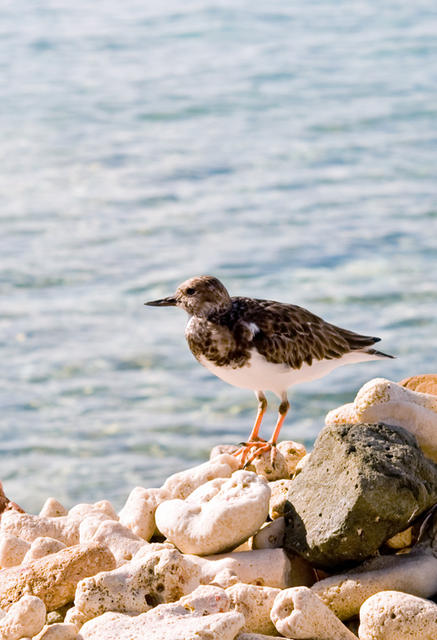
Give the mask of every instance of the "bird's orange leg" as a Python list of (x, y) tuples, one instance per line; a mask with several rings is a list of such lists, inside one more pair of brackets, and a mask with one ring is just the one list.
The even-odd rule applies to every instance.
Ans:
[(276, 425), (273, 434), (267, 443), (259, 442), (255, 442), (256, 449), (252, 456), (247, 460), (246, 465), (249, 464), (264, 451), (272, 450), (272, 459), (274, 459), (276, 449), (275, 448), (283, 423), (290, 407), (286, 394), (283, 394), (281, 403), (279, 407), (279, 413)]
[(262, 420), (267, 408), (267, 400), (263, 392), (261, 391), (256, 393), (259, 402), (258, 406), (258, 410), (255, 423), (247, 441), (238, 449), (232, 454), (237, 457), (241, 455), (241, 462), (243, 466), (247, 456), (253, 447), (258, 445), (260, 443), (265, 443), (265, 441), (259, 439), (258, 435)]

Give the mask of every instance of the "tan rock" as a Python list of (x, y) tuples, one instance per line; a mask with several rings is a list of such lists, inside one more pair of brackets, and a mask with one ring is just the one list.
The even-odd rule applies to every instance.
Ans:
[(398, 383), (402, 386), (414, 391), (427, 394), (437, 395), (437, 374), (424, 374), (420, 375), (417, 375), (410, 377), (404, 379)]
[(285, 531), (285, 517), (279, 517), (272, 521), (265, 523), (253, 537), (251, 547), (253, 549), (282, 548), (283, 546)]
[(288, 479), (290, 476), (286, 459), (279, 449), (275, 447), (262, 452), (251, 462), (245, 465), (244, 469), (248, 471), (252, 471), (265, 478), (269, 482), (282, 479)]
[(79, 521), (66, 516), (56, 517), (41, 517), (34, 515), (12, 511), (7, 511), (2, 516), (0, 528), (1, 532), (7, 533), (18, 536), (22, 539), (30, 543), (39, 537), (50, 537), (61, 541), (67, 546), (71, 546), (79, 543)]
[(217, 478), (206, 483), (199, 487), (185, 500), (170, 500), (160, 504), (155, 515), (157, 526), (164, 535), (183, 552), (204, 555), (221, 552), (234, 548), (246, 540), (258, 530), (267, 517), (270, 494), (270, 489), (266, 481), (252, 472), (244, 471), (237, 471), (229, 478)]
[(431, 552), (419, 551), (405, 555), (380, 556), (366, 562), (359, 567), (342, 574), (332, 576), (315, 583), (311, 588), (330, 609), (341, 619), (346, 620), (358, 614), (361, 606), (366, 599), (380, 591), (391, 590), (397, 590), (421, 597), (430, 597), (437, 592), (437, 560)]
[(68, 514), (68, 510), (54, 497), (49, 497), (45, 502), (39, 514), (40, 517), (54, 517), (65, 516)]
[(312, 584), (314, 580), (312, 570), (308, 571), (308, 564), (296, 556), (291, 561), (282, 549), (262, 549), (253, 551), (214, 555), (205, 557), (193, 556), (187, 556), (201, 568), (200, 580), (201, 584), (215, 584), (224, 588), (229, 587), (239, 582), (282, 589), (297, 584)]
[(155, 489), (157, 488), (146, 489), (142, 487), (136, 487), (131, 492), (124, 506), (119, 514), (120, 523), (125, 526), (131, 529), (133, 533), (147, 541), (153, 536), (156, 527), (155, 520), (155, 512), (158, 505), (165, 500), (171, 497), (170, 492), (164, 489)]
[(410, 527), (405, 530), (400, 532), (392, 537), (386, 541), (385, 545), (390, 548), (399, 550), (404, 549), (411, 546), (414, 542), (413, 527)]
[(210, 453), (209, 459), (211, 460), (216, 457), (223, 454), (227, 454), (231, 455), (235, 453), (239, 448), (239, 446), (232, 444), (220, 444), (213, 447)]
[(286, 640), (285, 636), (280, 636), (276, 635), (274, 636), (256, 633), (240, 633), (236, 636), (235, 640)]
[(226, 592), (230, 600), (230, 606), (244, 615), (245, 622), (240, 632), (253, 632), (271, 635), (276, 634), (276, 629), (270, 618), (270, 612), (276, 597), (281, 591), (279, 588), (266, 587), (238, 583), (226, 589)]
[(118, 520), (118, 516), (111, 503), (107, 500), (102, 500), (94, 503), (81, 503), (76, 505), (69, 510), (68, 515), (71, 519), (77, 519), (81, 521), (86, 517), (98, 513), (102, 513), (107, 516), (107, 519)]
[(432, 460), (437, 461), (437, 396), (413, 391), (394, 382), (381, 378), (377, 378), (370, 381), (360, 389), (352, 406), (350, 404), (336, 409), (328, 413), (325, 420), (327, 424), (333, 424), (348, 423), (352, 424), (381, 422), (390, 425), (399, 426), (404, 428), (415, 436), (424, 454)]
[(174, 474), (167, 479), (162, 488), (169, 493), (172, 499), (185, 499), (196, 489), (202, 485), (216, 478), (229, 478), (233, 472), (239, 468), (239, 460), (230, 454), (222, 454), (209, 461), (202, 464)]
[(128, 528), (124, 526), (119, 522), (111, 520), (102, 521), (93, 536), (93, 540), (107, 546), (113, 554), (116, 561), (116, 566), (119, 567), (132, 559), (142, 546), (149, 545), (143, 539), (136, 535)]
[(81, 640), (144, 640), (187, 640), (193, 639), (216, 640), (233, 640), (244, 623), (243, 615), (235, 611), (229, 611), (229, 601), (224, 591), (216, 587), (202, 586), (177, 602), (169, 604), (162, 604), (143, 614), (132, 617), (117, 613), (107, 613), (86, 623), (82, 628), (78, 637)]
[(293, 480), (291, 479), (282, 479), (269, 483), (271, 490), (271, 495), (269, 503), (269, 515), (272, 520), (284, 516), (288, 493), (290, 487)]
[(34, 540), (31, 545), (23, 559), (23, 563), (27, 563), (34, 560), (44, 557), (50, 554), (55, 553), (67, 547), (66, 545), (60, 541), (53, 538), (47, 537), (39, 537)]
[(43, 602), (37, 597), (26, 595), (12, 604), (6, 614), (0, 618), (0, 640), (19, 640), (24, 637), (36, 635), (42, 628), (45, 622), (46, 610)]
[(107, 514), (102, 513), (95, 513), (85, 517), (80, 523), (79, 528), (79, 535), (80, 543), (88, 542), (93, 540), (95, 534), (99, 528), (102, 522), (117, 522), (113, 520), (108, 520)]
[(22, 561), (27, 552), (30, 547), (30, 544), (16, 535), (0, 532), (0, 568), (7, 568), (19, 565)]
[(62, 623), (57, 623), (50, 625), (45, 625), (39, 634), (32, 639), (34, 640), (76, 640), (78, 634), (78, 630), (74, 624)]
[[(200, 571), (190, 557), (183, 556), (177, 550), (163, 549), (135, 559), (112, 571), (107, 571), (82, 580), (77, 586), (74, 603), (76, 609), (88, 619), (98, 616), (107, 611), (115, 611), (132, 614), (142, 613), (159, 604), (174, 601), (194, 590), (200, 583)], [(72, 621), (70, 616), (67, 620)]]
[(77, 583), (86, 576), (93, 575), (100, 571), (107, 571), (115, 568), (115, 559), (106, 546), (95, 543), (88, 543), (67, 548), (38, 560), (34, 560), (23, 566), (6, 569), (0, 572), (0, 607), (7, 609), (13, 603), (18, 601), (23, 593), (27, 593), (40, 597), (49, 612), (56, 609), (73, 600)]
[(364, 602), (360, 610), (360, 617), (359, 636), (360, 640), (437, 640), (437, 605), (432, 601), (396, 591), (382, 591), (372, 596)]
[(283, 590), (276, 596), (271, 612), (271, 618), (277, 630), (286, 637), (306, 639), (317, 638), (317, 640), (356, 640), (356, 637), (312, 591), (306, 587), (296, 587)]
[(277, 448), (279, 452), (283, 455), (286, 461), (289, 476), (292, 477), (296, 471), (296, 468), (298, 464), (305, 456), (307, 452), (305, 447), (303, 444), (292, 441), (282, 441), (277, 444)]

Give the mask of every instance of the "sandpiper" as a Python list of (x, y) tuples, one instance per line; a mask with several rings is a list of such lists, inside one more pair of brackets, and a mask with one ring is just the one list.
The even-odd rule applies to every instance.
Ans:
[[(322, 377), (340, 366), (360, 362), (394, 357), (371, 348), (380, 338), (360, 335), (329, 323), (302, 307), (274, 301), (244, 297), (231, 297), (223, 284), (214, 276), (198, 276), (183, 282), (177, 289), (175, 295), (144, 303), (153, 306), (177, 306), (185, 310), (189, 316), (185, 331), (185, 337), (195, 358), (213, 374), (232, 385), (253, 390), (258, 400), (258, 410), (255, 422), (247, 443), (238, 452), (243, 464), (251, 451), (255, 451), (250, 460), (262, 451), (275, 445), (290, 405), (287, 396), (287, 389), (295, 384), (306, 382)], [(272, 435), (268, 442), (258, 437), (261, 423), (267, 407), (266, 391), (271, 391), (280, 398), (278, 419)]]

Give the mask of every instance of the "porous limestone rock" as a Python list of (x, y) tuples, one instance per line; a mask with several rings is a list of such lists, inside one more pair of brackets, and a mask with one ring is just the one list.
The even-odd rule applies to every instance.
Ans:
[(381, 378), (377, 378), (370, 381), (360, 389), (353, 403), (342, 406), (328, 413), (325, 420), (326, 424), (340, 424), (344, 423), (355, 424), (366, 422), (378, 422), (396, 426), (401, 426), (415, 436), (419, 445), (427, 457), (437, 462), (437, 396), (430, 394), (417, 392), (391, 381)]
[(411, 390), (418, 392), (437, 396), (437, 374), (424, 374), (408, 377), (397, 383)]
[(221, 444), (214, 446), (211, 450), (209, 458), (211, 460), (216, 457), (223, 454), (227, 454), (231, 455), (235, 453), (239, 448), (239, 446), (234, 444)]
[(376, 557), (345, 573), (328, 577), (314, 584), (310, 589), (341, 619), (346, 620), (358, 614), (361, 606), (366, 599), (380, 591), (391, 590), (401, 591), (425, 598), (430, 597), (437, 593), (437, 559), (432, 553), (430, 549), (425, 550), (420, 549), (409, 554), (382, 556)]
[(16, 535), (0, 532), (0, 568), (9, 568), (20, 564), (30, 547), (30, 544)]
[(360, 610), (360, 617), (359, 636), (360, 640), (437, 640), (437, 604), (429, 600), (396, 591), (382, 591), (372, 596), (364, 602)]
[(183, 555), (174, 549), (161, 549), (135, 559), (112, 571), (106, 571), (83, 580), (77, 585), (74, 603), (77, 610), (87, 619), (98, 616), (107, 611), (113, 611), (131, 614), (137, 614), (142, 613), (159, 604), (175, 601), (194, 590), (200, 583), (200, 571), (197, 565), (190, 558)]
[(187, 640), (195, 638), (213, 640), (233, 640), (244, 623), (244, 616), (236, 611), (229, 611), (229, 599), (224, 591), (218, 587), (206, 586), (200, 586), (194, 591), (177, 602), (169, 604), (162, 604), (143, 614), (132, 617), (118, 613), (107, 613), (86, 623), (81, 629), (78, 639), (85, 640), (145, 640)]
[(73, 600), (77, 584), (81, 579), (102, 571), (109, 571), (115, 567), (115, 559), (106, 546), (93, 542), (86, 544), (73, 546), (21, 566), (2, 570), (0, 574), (0, 608), (8, 609), (13, 603), (18, 601), (23, 593), (28, 593), (39, 597), (45, 604), (48, 612), (56, 609)]
[(168, 491), (164, 489), (136, 487), (131, 491), (125, 504), (119, 513), (119, 519), (121, 524), (131, 529), (133, 533), (147, 541), (153, 536), (156, 527), (155, 520), (155, 512), (158, 505), (163, 501), (172, 497)]
[(102, 500), (94, 503), (80, 503), (76, 505), (69, 510), (68, 515), (71, 519), (78, 519), (81, 521), (86, 517), (92, 515), (102, 513), (107, 516), (107, 519), (118, 520), (118, 516), (111, 503), (107, 500)]
[(272, 520), (281, 517), (283, 517), (286, 510), (289, 490), (293, 481), (290, 479), (280, 479), (269, 484), (271, 491), (271, 495), (269, 503), (269, 515)]
[(165, 482), (162, 489), (168, 492), (170, 498), (185, 499), (196, 489), (202, 485), (216, 478), (229, 478), (231, 474), (239, 468), (240, 464), (237, 458), (228, 454), (222, 454), (202, 464), (171, 475)]
[(274, 636), (256, 633), (240, 633), (236, 636), (235, 640), (286, 640), (285, 636), (280, 636), (276, 635)]
[(39, 514), (40, 517), (55, 517), (64, 516), (68, 515), (68, 511), (57, 499), (53, 497), (49, 497), (45, 502)]
[(289, 476), (293, 476), (296, 471), (296, 468), (299, 463), (305, 456), (307, 452), (305, 447), (303, 444), (292, 441), (282, 441), (277, 444), (277, 449), (285, 458), (288, 470)]
[(317, 566), (327, 569), (351, 562), (359, 562), (374, 554), (387, 539), (408, 527), (413, 520), (437, 501), (437, 465), (424, 457), (413, 436), (402, 428), (383, 424), (361, 424), (357, 425), (326, 425), (317, 439), (309, 461), (301, 473), (291, 482), (288, 497), (290, 507), (286, 514), (285, 548), (298, 553)]
[(25, 555), (22, 562), (25, 563), (44, 557), (50, 554), (58, 552), (62, 549), (66, 548), (66, 545), (60, 541), (53, 538), (47, 537), (39, 537), (34, 540)]
[(78, 634), (78, 630), (74, 624), (62, 623), (57, 623), (49, 625), (45, 625), (39, 634), (32, 639), (34, 640), (76, 640)]
[(160, 531), (183, 552), (204, 555), (223, 552), (236, 547), (256, 532), (267, 518), (270, 493), (268, 483), (262, 478), (251, 472), (239, 470), (233, 473), (232, 478), (216, 478), (200, 486), (185, 500), (175, 499), (160, 503), (155, 515), (157, 525)]
[[(108, 518), (105, 514), (101, 513), (96, 513), (91, 515), (87, 516), (80, 522), (79, 529), (79, 538), (81, 543), (91, 541), (102, 523), (103, 522), (108, 522)], [(117, 522), (113, 520), (109, 520), (111, 522)]]
[(96, 542), (107, 545), (114, 556), (117, 567), (121, 566), (132, 559), (142, 546), (149, 544), (145, 540), (136, 535), (128, 528), (124, 526), (119, 522), (111, 520), (104, 520), (98, 527), (92, 538)]
[(282, 589), (287, 587), (304, 584), (311, 585), (314, 581), (313, 569), (303, 560), (296, 556), (290, 559), (282, 549), (263, 549), (252, 551), (214, 555), (205, 557), (193, 556), (187, 556), (200, 567), (200, 583), (205, 584), (215, 584), (226, 588), (239, 582)]
[(244, 465), (245, 470), (254, 472), (258, 475), (264, 477), (268, 482), (284, 479), (288, 479), (290, 476), (286, 459), (284, 455), (275, 447), (264, 451), (257, 455), (251, 462)]
[(276, 596), (271, 612), (271, 618), (277, 630), (283, 635), (289, 638), (298, 639), (339, 640), (356, 640), (356, 637), (312, 591), (306, 587), (301, 586), (283, 590)]
[(79, 543), (79, 527), (80, 521), (67, 516), (53, 517), (42, 517), (25, 513), (21, 513), (12, 510), (4, 513), (1, 520), (0, 528), (1, 532), (13, 534), (30, 543), (39, 537), (50, 537), (61, 541), (67, 546), (71, 546)]
[(27, 636), (34, 636), (41, 630), (45, 623), (46, 609), (42, 600), (37, 597), (29, 595), (25, 595), (11, 606), (5, 616), (0, 617), (0, 640), (19, 640)]
[(251, 540), (251, 549), (283, 548), (283, 546), (285, 531), (285, 517), (279, 517), (272, 521), (265, 523), (253, 537)]
[(245, 622), (241, 630), (243, 632), (255, 632), (269, 635), (273, 635), (276, 631), (275, 627), (271, 621), (270, 614), (275, 598), (281, 590), (277, 588), (257, 586), (242, 583), (238, 583), (226, 589), (232, 608), (244, 615)]

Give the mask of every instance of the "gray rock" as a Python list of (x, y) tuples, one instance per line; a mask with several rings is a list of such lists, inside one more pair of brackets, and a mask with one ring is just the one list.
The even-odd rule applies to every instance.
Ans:
[(425, 458), (412, 435), (402, 428), (378, 424), (358, 424), (354, 425), (328, 425), (319, 434), (309, 461), (300, 474), (291, 482), (286, 513), (285, 548), (298, 553), (315, 565), (328, 569), (360, 561), (374, 554), (387, 539), (406, 528), (418, 515), (437, 502), (437, 464)]

